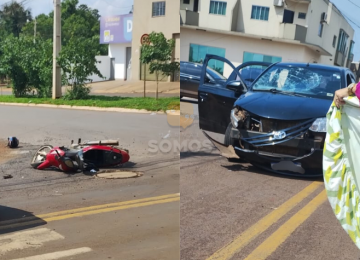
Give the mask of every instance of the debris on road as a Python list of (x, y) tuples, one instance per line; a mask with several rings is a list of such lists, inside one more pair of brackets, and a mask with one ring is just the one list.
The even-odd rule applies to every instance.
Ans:
[(144, 174), (141, 172), (129, 171), (111, 170), (103, 170), (96, 174), (96, 177), (100, 178), (113, 179), (121, 179), (134, 178), (142, 176)]
[(5, 175), (2, 177), (5, 179), (9, 179), (13, 178), (13, 176), (9, 174)]

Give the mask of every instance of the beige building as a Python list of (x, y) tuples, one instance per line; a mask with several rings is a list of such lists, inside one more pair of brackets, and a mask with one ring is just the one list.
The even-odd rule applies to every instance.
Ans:
[(354, 30), (335, 6), (327, 0), (228, 0), (218, 1), (180, 0), (181, 50), (181, 61), (188, 61), (201, 62), (207, 53), (215, 54), (225, 57), (237, 65), (247, 61), (267, 61), (274, 62), (278, 61), (291, 62), (308, 62), (349, 67), (353, 57), (354, 41), (353, 43)]
[[(179, 22), (180, 18), (179, 11), (180, 5), (178, 1), (174, 0), (166, 0), (162, 1), (156, 0), (134, 0), (133, 24), (131, 52), (131, 78), (134, 80), (138, 80), (143, 79), (144, 73), (144, 67), (140, 63), (141, 37), (145, 34), (149, 34), (154, 31), (163, 33), (167, 39), (175, 39), (175, 44), (174, 61), (180, 61), (180, 33)], [(147, 69), (146, 78), (148, 80), (154, 79), (154, 75), (150, 75)], [(162, 80), (173, 80), (167, 77)], [(178, 76), (174, 78), (177, 80)]]

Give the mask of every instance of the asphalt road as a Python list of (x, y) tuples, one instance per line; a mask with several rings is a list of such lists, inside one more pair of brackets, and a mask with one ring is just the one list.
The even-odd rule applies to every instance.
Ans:
[[(161, 259), (179, 259), (179, 151), (167, 152), (157, 151), (154, 147), (149, 151), (149, 140), (154, 144), (166, 139), (170, 144), (178, 141), (179, 128), (170, 126), (165, 115), (83, 111), (63, 109), (9, 106), (0, 106), (1, 121), (0, 128), (0, 140), (4, 140), (9, 136), (17, 136), (20, 141), (20, 149), (5, 149), (2, 141), (0, 152), (0, 221), (0, 259), (5, 260), (22, 259), (27, 260), (70, 259), (88, 260), (109, 259), (132, 259), (136, 260)], [(72, 138), (75, 142), (79, 137), (83, 140), (118, 139), (122, 147), (130, 150), (130, 161), (121, 170), (139, 171), (143, 173), (142, 177), (126, 179), (103, 179), (79, 173), (69, 175), (54, 170), (40, 171), (32, 169), (29, 164), (34, 151), (42, 144), (69, 145)], [(8, 174), (11, 178), (3, 179)]]
[[(326, 196), (322, 179), (316, 180), (298, 179), (279, 176), (258, 169), (246, 163), (232, 163), (219, 156), (218, 151), (211, 146), (205, 146), (199, 151), (187, 151), (181, 153), (180, 168), (181, 197), (180, 210), (180, 236), (181, 260), (263, 260), (287, 260), (291, 259), (312, 260), (351, 260), (360, 259), (360, 252), (340, 225), (331, 209)], [(197, 105), (194, 101), (195, 121), (188, 127), (181, 130), (181, 141), (196, 139), (201, 143), (206, 142), (206, 138), (199, 129), (197, 113)], [(219, 141), (223, 141), (223, 135), (208, 133)]]

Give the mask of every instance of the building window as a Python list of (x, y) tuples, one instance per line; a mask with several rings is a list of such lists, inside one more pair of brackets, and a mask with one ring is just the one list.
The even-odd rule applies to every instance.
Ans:
[(348, 57), (349, 60), (352, 59), (353, 55), (353, 50), (355, 42), (353, 41), (351, 41), (350, 46)]
[(299, 12), (298, 15), (298, 19), (306, 19), (306, 13)]
[(341, 29), (340, 31), (338, 45), (337, 51), (338, 51), (344, 54), (345, 55), (347, 43), (347, 41), (349, 37), (345, 32), (345, 31)]
[(268, 21), (269, 11), (269, 7), (256, 6), (252, 6), (251, 19), (261, 20)]
[[(205, 58), (206, 54), (211, 54), (220, 56), (225, 58), (225, 49), (221, 48), (206, 46), (199, 45), (195, 44), (190, 44), (189, 61), (191, 62), (200, 63), (202, 64)], [(213, 59), (209, 61), (208, 66), (212, 68), (222, 74), (223, 74), (224, 70), (224, 62), (223, 62)]]
[(165, 1), (160, 1), (162, 2), (153, 2), (152, 5), (152, 15), (153, 17), (160, 16), (165, 16)]
[(246, 52), (244, 52), (243, 57), (243, 63), (245, 62), (252, 61), (269, 62), (271, 63), (280, 62), (282, 61), (282, 58), (280, 57), (266, 55), (254, 53)]
[(190, 0), (183, 0), (183, 4), (190, 4)]
[(318, 36), (321, 37), (322, 37), (323, 29), (323, 23), (320, 22), (318, 32)]
[(335, 49), (337, 37), (334, 35), (332, 45)]
[(226, 10), (227, 4), (226, 2), (218, 1), (210, 1), (210, 8), (209, 13), (212, 14), (226, 15)]

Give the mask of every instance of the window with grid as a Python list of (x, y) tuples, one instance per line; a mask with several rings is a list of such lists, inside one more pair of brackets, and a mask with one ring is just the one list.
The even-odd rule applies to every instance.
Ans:
[(153, 17), (160, 16), (165, 16), (165, 1), (160, 1), (162, 2), (153, 2), (152, 5), (152, 15)]
[(306, 19), (306, 13), (299, 12), (298, 15), (298, 19)]
[(268, 21), (269, 13), (269, 7), (257, 6), (252, 5), (254, 6), (252, 6), (251, 19), (252, 19)]
[(349, 37), (345, 32), (345, 31), (341, 29), (340, 32), (339, 37), (338, 46), (337, 50), (342, 53), (345, 54), (347, 43)]
[(212, 14), (226, 15), (226, 11), (227, 3), (222, 1), (210, 1), (210, 8), (209, 13)]

